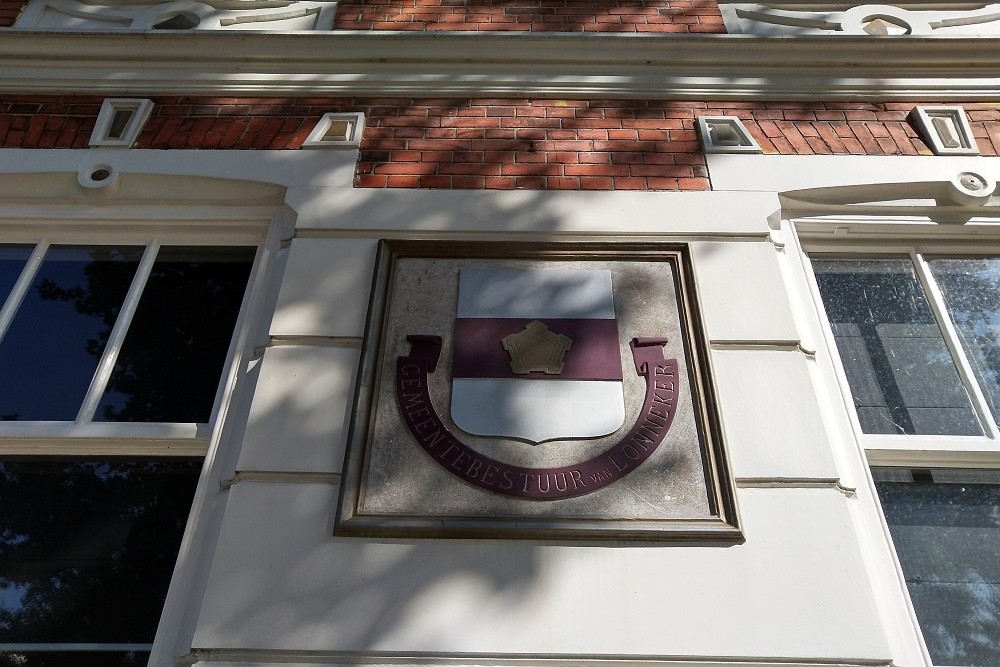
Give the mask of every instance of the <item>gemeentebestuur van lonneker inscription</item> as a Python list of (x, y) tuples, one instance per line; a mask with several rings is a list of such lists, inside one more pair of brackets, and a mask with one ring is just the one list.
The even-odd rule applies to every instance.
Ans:
[[(622, 377), (610, 271), (530, 269), (470, 269), (460, 270), (458, 310), (455, 326), (451, 417), (460, 429), (476, 435), (506, 436), (535, 444), (546, 440), (597, 437), (619, 429), (624, 417)], [(637, 338), (630, 342), (636, 373), (646, 379), (645, 399), (637, 422), (623, 438), (594, 457), (570, 465), (533, 467), (510, 465), (463, 443), (459, 435), (446, 427), (434, 409), (428, 391), (428, 375), (435, 371), (441, 350), (440, 336), (410, 335), (411, 353), (398, 357), (396, 386), (398, 403), (408, 429), (420, 446), (449, 472), (482, 489), (532, 500), (553, 500), (590, 493), (619, 480), (646, 460), (661, 444), (673, 419), (678, 390), (677, 361), (662, 357), (664, 339)]]

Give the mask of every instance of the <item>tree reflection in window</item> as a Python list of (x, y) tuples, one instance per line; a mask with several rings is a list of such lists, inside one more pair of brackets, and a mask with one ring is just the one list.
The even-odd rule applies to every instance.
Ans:
[(930, 271), (940, 286), (950, 315), (958, 333), (964, 350), (971, 362), (971, 368), (982, 389), (994, 419), (1000, 422), (1000, 258), (941, 258), (929, 260)]
[(985, 470), (938, 470), (872, 469), (879, 495), (924, 638), (935, 665), (1000, 665), (1000, 493), (1000, 472)]
[[(142, 645), (152, 641), (193, 497), (201, 462), (197, 460), (96, 461), (30, 460), (0, 461), (0, 643), (0, 665), (120, 665), (145, 664)], [(31, 644), (59, 643), (138, 644), (140, 649), (107, 654), (83, 652), (40, 653), (2, 648), (4, 643)]]
[(854, 259), (814, 259), (813, 266), (819, 288), (851, 390), (860, 424), (865, 433), (981, 435), (983, 431), (925, 295), (908, 258)]
[(253, 248), (200, 248), (164, 247), (158, 254), (95, 419), (99, 421), (176, 422), (204, 423), (208, 421), (224, 362), (246, 286), (253, 254)]
[[(98, 421), (206, 423), (210, 418), (213, 401), (246, 286), (255, 249), (244, 247), (163, 247), (158, 252), (94, 419)], [(143, 253), (143, 248), (101, 246), (79, 247), (57, 246), (50, 248), (0, 345), (0, 415), (5, 420), (70, 421), (76, 419), (119, 315)]]
[(68, 421), (76, 418), (142, 255), (142, 247), (78, 246), (53, 246), (47, 251), (43, 262), (0, 344), (0, 414), (6, 420), (49, 420)]

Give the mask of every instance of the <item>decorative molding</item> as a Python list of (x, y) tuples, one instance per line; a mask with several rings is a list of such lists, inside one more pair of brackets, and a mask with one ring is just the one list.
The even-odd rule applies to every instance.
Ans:
[(761, 153), (762, 149), (746, 128), (739, 118), (727, 116), (698, 116), (697, 121), (697, 126), (703, 149), (707, 153)]
[(302, 148), (354, 148), (359, 146), (363, 134), (365, 123), (365, 117), (363, 113), (327, 113), (323, 115), (315, 127), (303, 143)]
[(318, 95), (578, 97), (677, 99), (802, 99), (849, 100), (995, 99), (1000, 81), (1000, 39), (937, 38), (896, 40), (847, 37), (758, 38), (741, 35), (694, 35), (665, 39), (662, 35), (425, 33), (337, 31), (252, 35), (238, 32), (164, 31), (110, 33), (8, 30), (0, 41), (0, 60), (5, 64), (0, 93), (57, 91), (117, 95)]
[(507, 654), (494, 652), (489, 654), (424, 652), (299, 650), (247, 649), (215, 649), (193, 648), (190, 654), (196, 667), (261, 667), (266, 664), (293, 663), (324, 665), (370, 665), (374, 667), (438, 667), (445, 664), (451, 667), (579, 667), (582, 663), (596, 667), (894, 667), (892, 660), (858, 657), (832, 658), (793, 658), (773, 656), (719, 656), (707, 655), (685, 656), (659, 655), (655, 656), (613, 655), (546, 654), (526, 653)]
[(15, 29), (41, 29), (82, 31), (118, 29), (133, 31), (162, 30), (206, 30), (329, 31), (332, 27), (338, 0), (180, 0), (172, 1), (126, 0), (30, 0), (14, 25)]
[(936, 155), (979, 155), (980, 151), (978, 147), (965, 111), (961, 106), (938, 106), (932, 107), (916, 106), (910, 114), (926, 142)]
[(946, 180), (936, 181), (922, 181), (824, 187), (782, 192), (779, 196), (783, 210), (802, 214), (806, 212), (832, 214), (892, 215), (896, 214), (923, 215), (942, 222), (964, 222), (974, 215), (978, 217), (1000, 217), (1000, 197), (996, 195), (997, 181), (993, 177), (979, 172), (963, 171)]
[(112, 98), (104, 100), (89, 141), (89, 146), (109, 146), (128, 147), (132, 146), (147, 120), (152, 110), (153, 104), (151, 100), (142, 99)]
[(859, 36), (928, 35), (957, 36), (1000, 36), (1000, 4), (993, 4), (970, 9), (955, 9), (954, 3), (940, 2), (916, 5), (920, 9), (909, 9), (903, 6), (878, 4), (859, 4), (845, 8), (843, 3), (820, 3), (817, 10), (804, 11), (801, 5), (786, 6), (778, 2), (764, 3), (720, 2), (720, 8), (728, 32), (732, 34), (748, 34), (765, 36), (784, 35), (813, 35), (826, 34)]

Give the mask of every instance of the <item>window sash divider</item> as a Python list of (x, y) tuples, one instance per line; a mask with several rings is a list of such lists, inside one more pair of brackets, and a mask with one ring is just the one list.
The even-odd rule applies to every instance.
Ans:
[(881, 441), (865, 444), (865, 456), (870, 467), (941, 468), (994, 469), (1000, 468), (1000, 454), (991, 440), (988, 446), (980, 445), (948, 448), (934, 447), (922, 448), (918, 445), (894, 447), (884, 447)]
[(973, 407), (988, 437), (995, 441), (1000, 439), (1000, 431), (993, 417), (984, 393), (976, 377), (957, 331), (947, 310), (944, 298), (937, 283), (932, 277), (929, 266), (921, 253), (912, 250), (910, 255), (920, 282), (924, 290), (933, 313), (938, 321), (944, 335), (945, 343), (955, 363), (961, 379), (973, 403)]
[(108, 340), (107, 344), (76, 419), (78, 424), (91, 422), (109, 381), (126, 335), (138, 306), (139, 300), (151, 271), (160, 247), (159, 242), (153, 241), (147, 245), (120, 312)]
[(0, 456), (112, 456), (125, 457), (148, 456), (175, 457), (205, 457), (213, 428), (207, 424), (163, 423), (125, 423), (103, 422), (84, 424), (68, 422), (0, 422)]
[(42, 262), (50, 244), (46, 238), (36, 244), (6, 302), (0, 306), (0, 341), (2, 341), (7, 330), (22, 302), (29, 290)]
[(0, 651), (9, 652), (106, 652), (131, 651), (143, 652), (151, 650), (152, 644), (146, 643), (81, 643), (0, 643)]

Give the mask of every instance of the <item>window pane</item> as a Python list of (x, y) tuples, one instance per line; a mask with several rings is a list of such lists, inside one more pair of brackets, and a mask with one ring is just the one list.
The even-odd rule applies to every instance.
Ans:
[(982, 389), (994, 418), (1000, 421), (1000, 258), (983, 259), (936, 259), (929, 262), (932, 274), (938, 283), (946, 301), (948, 311), (961, 339), (963, 348), (970, 359), (972, 369)]
[(94, 461), (10, 460), (0, 462), (0, 625), (3, 642), (20, 643), (70, 642), (95, 643), (148, 643), (152, 641), (190, 507), (201, 464), (190, 460), (148, 461)]
[(216, 391), (255, 253), (255, 248), (199, 248), (165, 247), (160, 250), (128, 332), (107, 389), (95, 416), (95, 421), (121, 421), (206, 423), (209, 419)]
[(861, 427), (867, 433), (979, 435), (983, 433), (909, 258), (860, 260), (814, 259), (813, 265), (820, 291), (849, 382)]
[(1000, 473), (989, 471), (924, 470), (912, 471), (883, 469), (873, 471), (881, 502), (924, 636), (934, 662), (943, 665), (1000, 665)]
[(0, 420), (74, 420), (78, 412), (138, 265), (143, 249), (139, 247), (53, 247), (48, 251), (36, 277), (0, 345)]
[(2, 308), (14, 285), (18, 279), (24, 266), (29, 258), (33, 248), (32, 246), (0, 246), (0, 308)]

